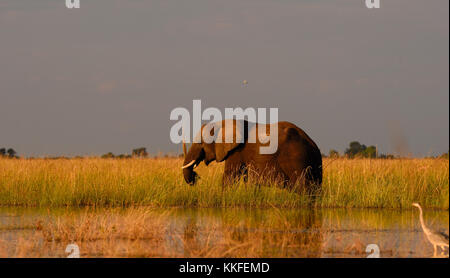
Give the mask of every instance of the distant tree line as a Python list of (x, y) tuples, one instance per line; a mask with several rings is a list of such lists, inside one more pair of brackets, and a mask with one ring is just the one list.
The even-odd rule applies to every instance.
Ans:
[[(372, 158), (389, 159), (393, 159), (397, 157), (392, 154), (387, 154), (379, 153), (376, 146), (370, 145), (372, 146), (367, 146), (356, 141), (349, 142), (349, 146), (342, 155), (335, 149), (331, 149), (329, 152), (328, 157), (333, 158), (345, 157), (346, 158)], [(434, 158), (449, 159), (449, 152), (448, 152), (438, 156), (430, 156), (425, 158)], [(325, 157), (327, 155), (322, 155)]]
[(17, 153), (14, 149), (10, 148), (8, 149), (4, 148), (0, 148), (0, 157), (5, 158), (18, 158)]
[(118, 158), (122, 159), (129, 158), (146, 158), (148, 157), (148, 153), (145, 147), (140, 147), (142, 148), (137, 148), (132, 150), (132, 154), (131, 155), (127, 154), (122, 154), (116, 155), (111, 152), (109, 152), (101, 156), (103, 158)]
[(367, 147), (366, 145), (362, 144), (361, 144), (357, 141), (353, 141), (349, 143), (349, 148), (346, 149), (344, 154), (349, 158), (361, 157), (364, 158), (377, 158), (378, 156), (377, 149), (376, 147), (372, 145)]
[(344, 154), (342, 156), (337, 150), (333, 149), (332, 148), (329, 152), (329, 157), (334, 158), (342, 157), (351, 158), (394, 158), (394, 156), (392, 155), (379, 154), (377, 150), (377, 147), (372, 145), (371, 146), (367, 146), (364, 144), (362, 144), (357, 141), (353, 141), (349, 143), (349, 147), (345, 150)]
[[(331, 149), (329, 152), (328, 157), (333, 158), (338, 158), (342, 157), (349, 158), (369, 158), (392, 159), (397, 158), (392, 154), (383, 154), (378, 153), (377, 149), (374, 145), (368, 146), (361, 144), (357, 141), (353, 141), (349, 143), (349, 146), (342, 155), (335, 149)], [(132, 149), (131, 155), (129, 154), (122, 154), (116, 155), (111, 152), (109, 152), (101, 156), (101, 158), (116, 158), (120, 159), (135, 158), (148, 158), (149, 155), (145, 147), (139, 147), (141, 148)], [(11, 148), (0, 148), (0, 158), (19, 158), (16, 151)], [(183, 154), (164, 153), (160, 152), (153, 158), (168, 158), (183, 157)], [(437, 156), (428, 156), (424, 158), (432, 158), (449, 159), (449, 150), (447, 152)], [(46, 157), (49, 159), (70, 159), (70, 157), (59, 156), (57, 157)], [(78, 156), (72, 157), (80, 159), (84, 157)], [(323, 157), (327, 157), (327, 156), (323, 154)], [(33, 159), (33, 157), (29, 157), (29, 159)]]
[(449, 151), (445, 153), (443, 153), (443, 154), (438, 157), (444, 159), (449, 159)]

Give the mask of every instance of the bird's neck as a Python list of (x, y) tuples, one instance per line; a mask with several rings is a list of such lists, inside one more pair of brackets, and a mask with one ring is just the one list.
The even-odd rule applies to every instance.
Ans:
[(420, 212), (420, 220), (422, 228), (424, 231), (428, 231), (428, 229), (425, 224), (423, 218), (423, 212), (421, 207), (418, 207)]

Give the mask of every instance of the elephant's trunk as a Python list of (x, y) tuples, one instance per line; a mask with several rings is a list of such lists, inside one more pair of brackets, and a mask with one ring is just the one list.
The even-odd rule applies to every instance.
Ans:
[(185, 156), (182, 169), (183, 169), (183, 175), (186, 182), (190, 185), (194, 185), (198, 177), (197, 173), (193, 170), (204, 158), (204, 152), (200, 144), (193, 144), (189, 151)]
[(189, 166), (191, 167), (185, 168), (183, 170), (183, 175), (186, 182), (187, 183), (190, 185), (194, 185), (196, 181), (197, 176), (198, 176), (196, 172), (193, 169), (194, 166)]

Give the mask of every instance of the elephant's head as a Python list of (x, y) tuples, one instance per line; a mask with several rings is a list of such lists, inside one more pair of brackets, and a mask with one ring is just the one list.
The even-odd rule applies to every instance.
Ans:
[[(201, 131), (196, 136), (193, 143), (187, 153), (184, 146), (185, 154), (185, 158), (182, 168), (185, 181), (190, 185), (194, 185), (198, 176), (194, 169), (199, 164), (203, 161), (207, 165), (213, 161), (221, 162), (225, 160), (228, 155), (242, 144), (244, 144), (244, 122), (233, 120), (225, 120), (220, 122), (206, 124), (202, 126)], [(205, 134), (210, 134), (209, 138), (205, 138)]]

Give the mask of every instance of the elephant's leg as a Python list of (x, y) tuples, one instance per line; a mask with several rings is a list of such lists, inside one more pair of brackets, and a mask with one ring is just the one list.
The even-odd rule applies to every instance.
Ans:
[(240, 176), (241, 176), (242, 172), (243, 165), (240, 163), (233, 163), (233, 161), (228, 161), (228, 159), (225, 163), (225, 167), (222, 182), (222, 186), (224, 189), (224, 186), (232, 184), (239, 180)]
[(290, 188), (299, 193), (305, 193), (308, 195), (315, 195), (320, 191), (317, 191), (320, 185), (321, 181), (316, 179), (318, 169), (312, 169), (312, 163), (308, 161), (305, 161), (303, 157), (299, 154), (281, 153), (278, 159), (279, 164), (283, 172), (288, 176), (289, 180), (289, 184)]
[(289, 159), (279, 159), (279, 163), (280, 167), (283, 172), (287, 177), (287, 182), (284, 184), (295, 191), (299, 191), (302, 189), (305, 182), (305, 176), (302, 170), (303, 166), (299, 161), (292, 159), (287, 158)]
[(251, 180), (259, 189), (261, 185), (273, 185), (280, 186), (285, 188), (289, 186), (289, 178), (284, 172), (279, 165), (272, 160), (266, 160), (258, 160), (254, 162), (247, 166), (248, 175)]
[(242, 165), (241, 168), (240, 174), (243, 176), (244, 180), (244, 182), (248, 182), (248, 167), (246, 165)]

